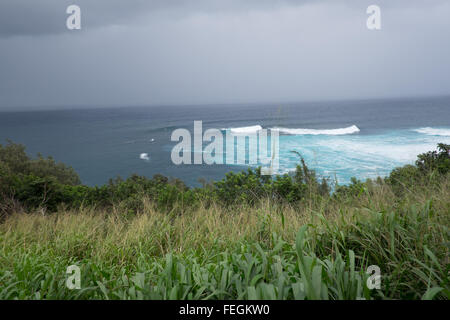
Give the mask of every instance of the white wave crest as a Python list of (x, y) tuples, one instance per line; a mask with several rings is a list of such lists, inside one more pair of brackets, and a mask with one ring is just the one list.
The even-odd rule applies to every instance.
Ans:
[(332, 129), (326, 129), (322, 130), (318, 129), (300, 129), (278, 128), (274, 128), (271, 130), (277, 130), (281, 133), (283, 133), (293, 135), (344, 135), (353, 134), (359, 132), (360, 132), (360, 130), (356, 125), (352, 125), (352, 126), (344, 128)]
[(425, 128), (414, 129), (413, 131), (423, 134), (434, 136), (450, 136), (450, 129), (435, 128), (427, 127), (423, 127)]
[(140, 159), (143, 160), (149, 161), (150, 159), (148, 153), (141, 153), (140, 155)]
[(231, 128), (229, 129), (232, 134), (244, 134), (255, 133), (263, 129), (260, 125), (256, 125), (254, 126), (243, 127)]

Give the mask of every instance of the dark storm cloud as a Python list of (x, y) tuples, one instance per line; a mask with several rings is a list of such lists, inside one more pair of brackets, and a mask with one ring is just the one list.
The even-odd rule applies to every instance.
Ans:
[[(30, 35), (53, 34), (65, 32), (65, 9), (72, 4), (78, 5), (82, 8), (83, 20), (84, 25), (91, 29), (98, 27), (135, 23), (142, 17), (154, 14), (168, 14), (178, 16), (184, 16), (196, 12), (220, 12), (250, 10), (267, 10), (282, 6), (295, 6), (307, 4), (334, 3), (340, 3), (349, 6), (366, 6), (375, 2), (384, 6), (403, 6), (402, 0), (391, 1), (386, 0), (257, 0), (35, 0), (0, 0), (0, 37), (23, 35)], [(432, 0), (428, 1), (418, 0), (408, 0), (408, 6), (428, 6), (444, 2), (449, 0)]]
[[(303, 0), (34, 0), (0, 0), (0, 37), (23, 35), (41, 35), (65, 32), (65, 9), (72, 4), (78, 5), (82, 8), (83, 20), (84, 25), (91, 29), (98, 27), (135, 23), (142, 17), (154, 14), (168, 14), (178, 16), (184, 16), (196, 12), (220, 12), (250, 10), (268, 10), (282, 6), (295, 6), (307, 4), (334, 3), (344, 4), (348, 6), (366, 6), (374, 3), (388, 7), (404, 5), (403, 0)], [(408, 6), (428, 6), (444, 2), (449, 0), (432, 0), (428, 1), (418, 0), (408, 0)]]
[(237, 10), (249, 10), (257, 8), (261, 9), (288, 4), (298, 4), (307, 3), (314, 0), (35, 0), (0, 0), (0, 36), (52, 34), (65, 32), (65, 9), (72, 4), (76, 4), (82, 8), (83, 20), (84, 24), (90, 28), (112, 25), (133, 23), (138, 18), (149, 14), (168, 13), (182, 15), (187, 15), (193, 12), (203, 11), (207, 12)]
[(74, 4), (81, 5), (84, 22), (92, 27), (105, 25), (119, 23), (143, 11), (151, 8), (155, 10), (162, 1), (148, 1), (130, 0), (126, 1), (108, 0), (80, 0), (76, 1), (68, 0), (39, 0), (35, 1), (25, 0), (2, 0), (0, 3), (0, 36), (29, 35), (51, 34), (65, 32), (65, 25), (66, 9), (69, 5)]
[[(177, 0), (0, 0), (0, 110), (26, 106), (57, 107), (75, 105), (182, 104), (283, 101), (442, 94), (450, 94), (450, 1), (446, 0)], [(66, 30), (66, 7), (75, 3), (82, 8), (82, 31)], [(375, 3), (382, 8), (382, 31), (370, 31), (366, 29), (367, 6)]]

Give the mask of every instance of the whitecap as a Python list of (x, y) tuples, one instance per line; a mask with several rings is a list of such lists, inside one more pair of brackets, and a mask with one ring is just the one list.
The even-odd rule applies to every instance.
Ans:
[(232, 134), (243, 134), (256, 133), (261, 130), (262, 130), (262, 126), (258, 125), (254, 125), (256, 126), (239, 127), (235, 128), (231, 128), (229, 129)]
[(271, 130), (277, 130), (281, 133), (293, 135), (344, 135), (353, 134), (359, 132), (360, 132), (360, 130), (356, 125), (352, 125), (352, 126), (344, 128), (332, 129), (307, 129), (299, 128), (301, 129), (279, 128), (274, 128)]
[(413, 131), (417, 132), (418, 133), (434, 136), (450, 136), (450, 129), (439, 128), (425, 127), (424, 128), (414, 129)]

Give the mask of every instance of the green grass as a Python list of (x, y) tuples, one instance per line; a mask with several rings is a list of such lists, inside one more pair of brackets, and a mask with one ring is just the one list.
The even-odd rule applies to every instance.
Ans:
[[(449, 241), (450, 185), (448, 176), (438, 184), (419, 186), (399, 196), (385, 183), (364, 190), (355, 196), (342, 199), (331, 197), (305, 201), (297, 206), (275, 204), (268, 200), (261, 201), (258, 205), (226, 208), (212, 206), (196, 208), (190, 211), (163, 213), (157, 211), (151, 201), (142, 198), (142, 210), (135, 215), (122, 214), (120, 207), (111, 209), (80, 208), (76, 210), (61, 210), (53, 214), (37, 211), (31, 214), (17, 213), (6, 217), (0, 224), (0, 299), (299, 299), (448, 299), (450, 295), (449, 284)], [(74, 264), (81, 268), (81, 290), (69, 290), (66, 286), (66, 268)], [(371, 264), (381, 268), (381, 289), (368, 290), (366, 283), (369, 275), (365, 272)]]

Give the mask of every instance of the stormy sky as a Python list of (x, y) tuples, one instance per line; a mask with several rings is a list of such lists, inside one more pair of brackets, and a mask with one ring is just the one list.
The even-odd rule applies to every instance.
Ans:
[[(450, 95), (450, 0), (172, 0), (0, 0), (0, 110), (27, 108), (61, 108), (69, 106), (108, 106), (270, 102), (434, 95)], [(82, 29), (69, 31), (66, 27), (66, 7), (72, 4), (80, 5), (82, 14)], [(366, 8), (372, 4), (381, 6), (382, 30), (368, 31)]]

